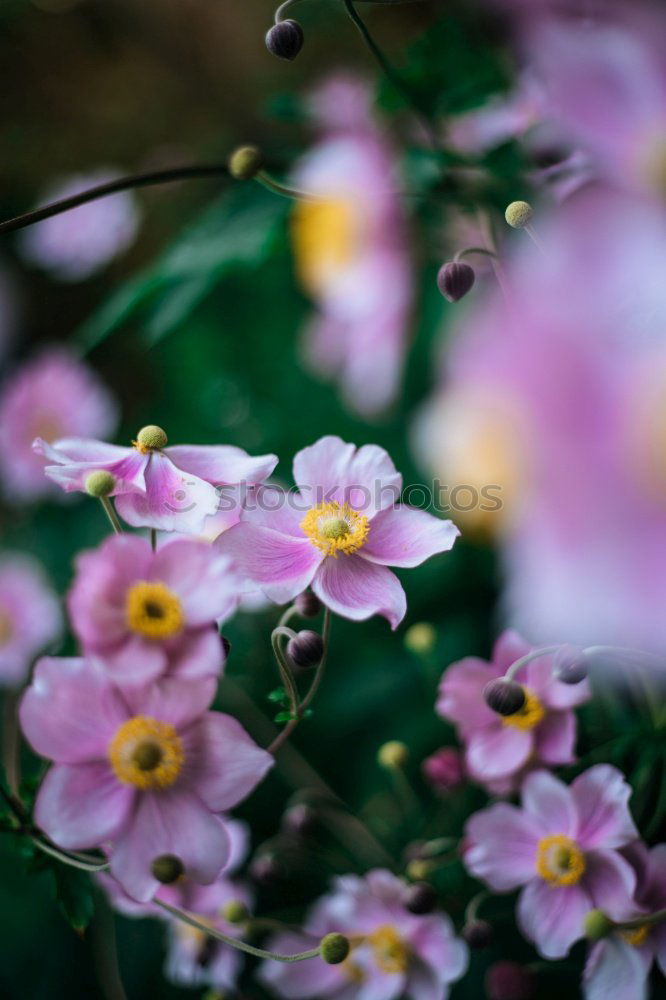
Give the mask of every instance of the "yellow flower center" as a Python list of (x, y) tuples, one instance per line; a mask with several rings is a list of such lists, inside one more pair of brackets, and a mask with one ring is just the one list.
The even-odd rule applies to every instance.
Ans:
[(135, 716), (123, 724), (117, 731), (108, 747), (108, 757), (114, 772), (119, 781), (142, 790), (165, 789), (174, 784), (182, 769), (184, 758), (182, 742), (174, 726), (147, 716)]
[(181, 604), (177, 596), (164, 584), (158, 582), (138, 581), (128, 591), (126, 597), (126, 620), (131, 631), (148, 639), (159, 640), (172, 637), (182, 630), (184, 623), (184, 616)]
[(583, 853), (574, 841), (563, 835), (553, 835), (544, 838), (539, 842), (536, 863), (536, 869), (541, 878), (553, 886), (560, 887), (576, 885), (584, 875), (586, 868), (585, 858)]
[(297, 274), (304, 288), (313, 295), (321, 294), (334, 279), (351, 264), (357, 252), (359, 221), (359, 213), (352, 202), (343, 198), (323, 199), (315, 201), (298, 201), (292, 217), (292, 238)]
[(6, 644), (11, 638), (13, 634), (13, 622), (9, 615), (0, 608), (0, 646)]
[(329, 502), (310, 509), (301, 522), (300, 527), (314, 545), (327, 555), (335, 557), (341, 552), (348, 555), (360, 549), (366, 541), (369, 529), (369, 519), (351, 508), (348, 504), (340, 504), (336, 502)]
[(524, 704), (519, 711), (507, 716), (500, 716), (501, 720), (504, 725), (528, 731), (537, 726), (543, 719), (545, 715), (545, 709), (538, 697), (528, 688), (524, 688), (525, 698)]
[(627, 930), (619, 932), (621, 938), (633, 947), (638, 948), (644, 945), (650, 933), (651, 929), (650, 925), (643, 925), (632, 930)]
[(371, 947), (375, 963), (380, 970), (388, 974), (397, 974), (404, 973), (408, 968), (411, 955), (409, 946), (399, 935), (395, 928), (391, 925), (383, 925), (368, 936), (367, 940)]

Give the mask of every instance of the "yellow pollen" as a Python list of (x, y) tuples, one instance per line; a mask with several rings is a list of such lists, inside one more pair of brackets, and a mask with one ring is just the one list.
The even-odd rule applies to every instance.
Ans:
[(0, 646), (5, 644), (11, 639), (13, 632), (13, 624), (10, 616), (0, 609)]
[(327, 555), (335, 557), (341, 552), (348, 555), (360, 549), (366, 541), (369, 529), (369, 521), (367, 517), (352, 509), (349, 504), (340, 504), (336, 502), (329, 502), (310, 509), (301, 522), (300, 527), (314, 545)]
[(181, 604), (177, 596), (164, 584), (158, 582), (138, 581), (126, 593), (126, 619), (129, 630), (148, 639), (159, 640), (170, 638), (182, 630), (184, 623), (184, 616)]
[(621, 938), (633, 947), (638, 948), (644, 945), (650, 933), (651, 928), (650, 925), (643, 925), (633, 930), (627, 930), (619, 932)]
[(367, 937), (367, 941), (371, 946), (375, 963), (380, 970), (388, 974), (400, 974), (406, 972), (409, 965), (411, 954), (409, 946), (399, 935), (395, 928), (391, 925), (383, 925)]
[(538, 697), (528, 688), (524, 687), (525, 701), (521, 709), (515, 713), (507, 716), (500, 716), (501, 720), (504, 725), (527, 731), (532, 729), (538, 725), (543, 719), (545, 715), (545, 709)]
[(583, 853), (574, 841), (563, 835), (552, 835), (544, 838), (539, 842), (536, 863), (536, 869), (540, 877), (552, 886), (561, 887), (576, 885), (584, 875), (586, 868), (585, 858)]
[(322, 293), (342, 272), (351, 265), (358, 251), (360, 222), (360, 214), (355, 204), (344, 198), (323, 199), (315, 201), (297, 201), (292, 218), (292, 240), (298, 277), (305, 290), (316, 296)]
[(181, 772), (184, 760), (182, 742), (174, 726), (147, 716), (135, 716), (123, 724), (117, 731), (108, 747), (108, 757), (114, 772), (119, 781), (142, 790), (163, 789), (172, 786)]

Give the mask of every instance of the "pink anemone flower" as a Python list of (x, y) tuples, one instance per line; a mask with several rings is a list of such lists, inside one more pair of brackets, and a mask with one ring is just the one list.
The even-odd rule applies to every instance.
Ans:
[(71, 438), (56, 441), (52, 446), (38, 437), (33, 444), (34, 451), (52, 463), (45, 467), (44, 472), (66, 492), (85, 491), (87, 478), (94, 472), (107, 470), (116, 482), (109, 495), (115, 496), (118, 513), (128, 523), (136, 527), (144, 526), (160, 530), (202, 533), (206, 518), (222, 510), (239, 511), (240, 505), (238, 485), (251, 486), (262, 482), (271, 474), (277, 463), (275, 455), (252, 457), (240, 448), (229, 446), (167, 446), (167, 435), (160, 427), (149, 425), (140, 431), (132, 447), (127, 448), (87, 439)]
[(230, 847), (225, 824), (217, 814), (230, 809), (251, 793), (273, 764), (273, 757), (256, 745), (237, 721), (223, 713), (205, 711), (214, 691), (208, 683), (176, 682), (161, 687), (118, 689), (94, 660), (43, 658), (36, 668), (34, 680), (21, 701), (20, 718), (23, 732), (37, 753), (54, 761), (39, 790), (35, 808), (35, 821), (54, 843), (68, 851), (110, 846), (110, 871), (130, 896), (147, 902), (161, 886), (152, 869), (154, 860), (169, 854), (179, 858), (186, 877), (207, 885), (215, 880), (229, 859)]
[(292, 471), (299, 490), (290, 492), (264, 487), (244, 509), (240, 523), (224, 533), (216, 544), (232, 556), (242, 574), (277, 604), (289, 601), (309, 586), (330, 610), (355, 621), (364, 620), (375, 614), (382, 614), (395, 629), (406, 612), (406, 598), (402, 586), (387, 566), (414, 567), (436, 553), (450, 550), (459, 532), (451, 521), (442, 520), (426, 512), (397, 503), (403, 481), (386, 451), (375, 445), (365, 445), (358, 449), (334, 436), (327, 436), (296, 454)]
[(554, 676), (552, 656), (546, 654), (531, 661), (518, 671), (515, 679), (523, 685), (526, 693), (525, 706), (514, 715), (502, 716), (490, 709), (483, 698), (484, 687), (491, 681), (503, 675), (514, 662), (532, 651), (532, 647), (517, 633), (508, 629), (497, 639), (490, 662), (476, 657), (468, 657), (448, 667), (442, 678), (436, 707), (439, 715), (455, 724), (465, 747), (465, 756), (468, 773), (474, 780), (485, 784), (498, 794), (512, 791), (528, 766), (566, 764), (573, 763), (577, 728), (573, 708), (589, 700), (590, 688), (586, 680), (574, 685), (562, 683)]
[(522, 933), (544, 957), (552, 959), (564, 957), (574, 942), (584, 936), (584, 920), (590, 909), (601, 909), (613, 919), (626, 919), (636, 886), (636, 871), (618, 851), (639, 837), (627, 804), (632, 790), (618, 769), (604, 764), (592, 767), (575, 779), (569, 788), (547, 771), (532, 772), (522, 785), (522, 808), (500, 802), (473, 815), (466, 825), (464, 862), (471, 874), (484, 881), (494, 892), (511, 892), (523, 886), (518, 903), (517, 920)]
[(79, 554), (76, 563), (77, 573), (67, 602), (73, 629), (86, 654), (96, 654), (115, 681), (126, 683), (146, 683), (165, 675), (192, 678), (218, 674), (224, 660), (224, 652), (215, 625), (229, 618), (239, 603), (239, 582), (228, 558), (216, 551), (210, 544), (187, 538), (167, 542), (154, 553), (147, 539), (130, 535), (119, 535), (108, 538), (98, 549)]
[(286, 933), (277, 935), (268, 946), (273, 950), (288, 954), (315, 947), (326, 933), (339, 932), (350, 938), (352, 947), (349, 957), (339, 965), (328, 965), (318, 958), (291, 965), (268, 961), (263, 964), (259, 977), (277, 996), (291, 1000), (311, 1000), (315, 998), (331, 998), (335, 1000), (395, 1000), (398, 996), (416, 1000), (446, 1000), (450, 984), (463, 977), (469, 963), (466, 944), (455, 936), (451, 919), (443, 912), (421, 915), (412, 914), (405, 906), (406, 883), (386, 870), (373, 870), (362, 878), (350, 875), (335, 879), (333, 892), (315, 903), (306, 921), (304, 934)]
[(62, 615), (59, 602), (39, 563), (23, 553), (5, 553), (0, 556), (0, 686), (14, 687), (23, 683), (27, 677), (34, 658), (59, 637), (62, 627)]

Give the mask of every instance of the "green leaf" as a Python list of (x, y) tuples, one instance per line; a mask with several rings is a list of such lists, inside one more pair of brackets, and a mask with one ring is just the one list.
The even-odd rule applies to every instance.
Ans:
[(283, 687), (279, 687), (268, 694), (268, 700), (275, 703), (285, 703), (288, 699), (287, 693)]
[(55, 897), (63, 914), (74, 930), (80, 933), (86, 929), (93, 915), (94, 907), (92, 885), (90, 877), (87, 873), (60, 863), (53, 865), (52, 869), (55, 883)]
[(291, 711), (282, 711), (275, 715), (274, 720), (277, 723), (284, 723), (292, 721), (294, 717)]

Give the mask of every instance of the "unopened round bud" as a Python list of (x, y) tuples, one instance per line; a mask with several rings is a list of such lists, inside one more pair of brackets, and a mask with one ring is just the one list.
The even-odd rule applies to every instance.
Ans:
[(513, 715), (521, 710), (525, 703), (526, 697), (524, 688), (516, 682), (502, 678), (498, 678), (488, 683), (484, 688), (483, 695), (487, 705), (495, 712), (503, 716)]
[(430, 913), (434, 910), (437, 904), (437, 895), (434, 889), (427, 882), (418, 882), (409, 887), (405, 893), (404, 904), (405, 908), (410, 912), (417, 915), (422, 915)]
[(222, 907), (221, 914), (224, 920), (231, 924), (236, 925), (245, 923), (249, 918), (250, 914), (246, 904), (239, 900), (230, 900)]
[(184, 866), (179, 857), (171, 854), (166, 854), (157, 857), (152, 861), (151, 868), (152, 873), (156, 880), (163, 884), (171, 884), (178, 880), (184, 873)]
[(465, 776), (464, 759), (460, 751), (453, 747), (443, 747), (424, 760), (421, 765), (421, 770), (425, 779), (431, 787), (438, 795), (445, 796), (456, 790), (463, 782)]
[(409, 758), (409, 751), (406, 745), (402, 741), (393, 740), (385, 743), (381, 746), (378, 752), (377, 758), (379, 765), (387, 770), (397, 770), (403, 768), (406, 764)]
[(302, 49), (304, 41), (304, 33), (299, 23), (292, 19), (286, 19), (276, 24), (267, 32), (265, 40), (267, 50), (277, 57), (286, 60), (293, 61)]
[(248, 145), (239, 147), (232, 152), (228, 161), (228, 167), (230, 175), (234, 178), (240, 180), (249, 180), (255, 177), (257, 173), (261, 170), (264, 164), (264, 158), (260, 149), (256, 146)]
[(575, 685), (580, 683), (588, 677), (588, 666), (584, 652), (581, 648), (569, 645), (563, 645), (555, 654), (553, 661), (553, 674), (556, 679), (565, 684)]
[(92, 497), (99, 498), (104, 498), (109, 496), (115, 488), (116, 484), (116, 479), (108, 470), (97, 470), (89, 474), (85, 481), (85, 487), (86, 493)]
[(601, 909), (592, 909), (586, 915), (583, 922), (583, 927), (585, 935), (589, 940), (596, 941), (600, 940), (608, 936), (611, 932), (614, 926), (613, 922)]
[(321, 661), (324, 651), (323, 639), (319, 634), (311, 630), (302, 630), (290, 639), (287, 645), (287, 654), (296, 666), (307, 669), (317, 666)]
[(425, 622), (413, 624), (406, 632), (404, 638), (405, 647), (411, 652), (417, 655), (427, 655), (434, 649), (437, 638), (437, 633), (435, 628), (432, 624)]
[(306, 618), (315, 618), (321, 609), (321, 603), (316, 595), (310, 591), (304, 591), (295, 598), (294, 604), (300, 615)]
[(257, 856), (253, 859), (249, 867), (249, 873), (251, 878), (257, 883), (264, 886), (270, 886), (280, 881), (283, 875), (283, 869), (273, 854), (265, 853)]
[(528, 224), (533, 215), (533, 207), (526, 201), (519, 200), (513, 202), (508, 205), (505, 211), (505, 218), (507, 223), (513, 228), (518, 229), (522, 228)]
[(409, 878), (415, 881), (421, 881), (428, 877), (432, 870), (432, 863), (422, 859), (416, 859), (409, 862), (406, 869), (406, 873)]
[(347, 937), (339, 933), (329, 933), (320, 941), (320, 954), (322, 959), (328, 964), (334, 965), (341, 964), (348, 957), (350, 950), (350, 943)]
[(536, 996), (535, 979), (532, 973), (525, 967), (510, 961), (495, 962), (488, 970), (485, 979), (485, 989), (488, 1000), (532, 1000)]
[(158, 450), (164, 448), (168, 442), (168, 438), (166, 433), (163, 429), (156, 425), (147, 425), (140, 430), (137, 436), (137, 442), (140, 447), (149, 450)]
[(437, 283), (441, 294), (450, 302), (457, 302), (467, 294), (473, 286), (475, 281), (475, 273), (472, 267), (465, 262), (451, 261), (443, 265), (438, 272)]
[(461, 936), (472, 949), (483, 949), (488, 947), (492, 944), (494, 937), (494, 933), (492, 925), (485, 920), (475, 919), (467, 923), (461, 932)]
[(285, 831), (300, 837), (305, 837), (309, 836), (315, 832), (318, 826), (318, 818), (317, 814), (313, 808), (305, 803), (297, 803), (286, 810), (282, 818), (282, 826)]

